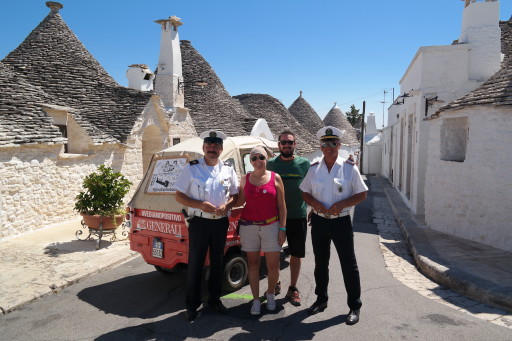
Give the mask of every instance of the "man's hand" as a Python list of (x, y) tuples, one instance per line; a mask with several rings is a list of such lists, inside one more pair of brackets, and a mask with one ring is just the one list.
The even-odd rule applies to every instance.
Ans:
[(217, 212), (216, 211), (216, 207), (209, 202), (207, 201), (203, 201), (200, 206), (200, 210), (204, 212), (213, 213)]
[(343, 205), (340, 204), (340, 202), (336, 202), (331, 206), (327, 212), (327, 214), (333, 215), (337, 215), (341, 213), (344, 208)]
[(243, 209), (244, 208), (236, 208), (231, 210), (231, 218), (237, 220), (239, 219), (242, 213)]

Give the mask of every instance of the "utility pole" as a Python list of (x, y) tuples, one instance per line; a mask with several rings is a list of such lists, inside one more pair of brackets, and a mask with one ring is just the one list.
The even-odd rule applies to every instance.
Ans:
[(383, 120), (382, 124), (382, 128), (384, 128), (384, 117), (385, 103), (388, 103), (384, 100), (386, 99), (386, 94), (389, 92), (385, 90), (383, 92), (383, 101), (381, 101), (383, 107), (382, 112)]
[(363, 174), (363, 151), (365, 139), (364, 135), (365, 127), (365, 101), (363, 101), (363, 109), (361, 121), (361, 135), (360, 150), (358, 158), (360, 170), (361, 174)]

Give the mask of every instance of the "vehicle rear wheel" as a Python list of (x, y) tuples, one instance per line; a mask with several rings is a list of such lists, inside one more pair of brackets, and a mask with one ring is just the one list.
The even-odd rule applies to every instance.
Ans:
[(247, 280), (248, 274), (248, 267), (246, 259), (239, 253), (229, 255), (226, 259), (224, 269), (224, 274), (223, 289), (227, 291), (234, 291), (238, 290), (243, 287)]
[(169, 274), (177, 272), (177, 270), (176, 269), (172, 269), (159, 266), (155, 265), (154, 264), (155, 269), (161, 273), (165, 274)]

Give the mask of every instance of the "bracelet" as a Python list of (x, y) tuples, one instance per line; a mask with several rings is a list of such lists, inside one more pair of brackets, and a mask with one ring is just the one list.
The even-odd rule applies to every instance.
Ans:
[(279, 227), (279, 230), (282, 231), (286, 231), (286, 227)]

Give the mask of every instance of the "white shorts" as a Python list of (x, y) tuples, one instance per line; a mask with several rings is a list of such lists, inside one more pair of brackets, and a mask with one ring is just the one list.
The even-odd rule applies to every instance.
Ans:
[(239, 231), (242, 247), (242, 251), (249, 252), (279, 252), (282, 248), (279, 244), (278, 236), (279, 234), (279, 222), (277, 221), (268, 225), (240, 225), (240, 233)]

